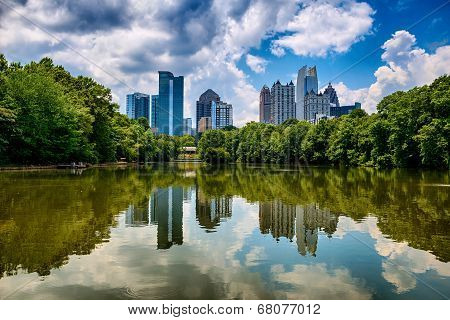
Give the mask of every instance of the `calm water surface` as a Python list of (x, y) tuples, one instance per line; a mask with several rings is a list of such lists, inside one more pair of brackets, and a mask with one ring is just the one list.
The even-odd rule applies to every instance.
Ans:
[(140, 169), (128, 168), (89, 169), (82, 172), (62, 171), (0, 172), (0, 298), (7, 299), (382, 299), (445, 299), (450, 297), (450, 232), (449, 173), (428, 171), (313, 168), (308, 170), (254, 167), (209, 168), (201, 165), (183, 164)]

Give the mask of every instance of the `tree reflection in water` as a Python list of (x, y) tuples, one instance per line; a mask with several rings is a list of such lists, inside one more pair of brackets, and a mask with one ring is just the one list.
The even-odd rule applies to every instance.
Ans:
[(91, 169), (73, 174), (68, 171), (0, 172), (0, 277), (15, 274), (18, 269), (45, 275), (67, 263), (69, 255), (86, 255), (109, 240), (111, 228), (116, 225), (118, 215), (123, 213), (128, 227), (157, 225), (157, 249), (167, 249), (184, 243), (183, 230), (183, 201), (188, 202), (195, 197), (196, 218), (199, 227), (207, 232), (216, 232), (219, 226), (232, 218), (233, 197), (241, 197), (252, 203), (259, 203), (259, 229), (262, 234), (270, 234), (277, 240), (284, 237), (296, 243), (300, 255), (316, 256), (319, 251), (319, 233), (331, 237), (336, 230), (339, 216), (346, 216), (357, 222), (370, 215), (376, 217), (378, 227), (385, 236), (399, 242), (406, 242), (411, 247), (431, 252), (439, 261), (450, 261), (450, 223), (448, 191), (449, 172), (396, 170), (313, 168), (299, 171), (272, 167), (255, 168), (243, 166), (214, 168), (191, 164), (158, 166), (136, 170), (132, 168)]

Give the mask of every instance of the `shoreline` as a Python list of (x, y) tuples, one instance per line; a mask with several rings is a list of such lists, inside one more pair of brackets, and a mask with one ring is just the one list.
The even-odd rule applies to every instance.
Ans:
[[(24, 165), (22, 166), (13, 165), (9, 166), (0, 166), (0, 172), (3, 171), (22, 171), (45, 170), (50, 170), (54, 169), (59, 170), (78, 169), (76, 168), (61, 168), (57, 167), (60, 165)], [(109, 167), (115, 167), (113, 166), (123, 167), (127, 166), (136, 165), (136, 163), (130, 162), (131, 163), (125, 162), (119, 162), (115, 163), (111, 163), (97, 164), (89, 165), (85, 168), (81, 168), (84, 169), (94, 168)]]

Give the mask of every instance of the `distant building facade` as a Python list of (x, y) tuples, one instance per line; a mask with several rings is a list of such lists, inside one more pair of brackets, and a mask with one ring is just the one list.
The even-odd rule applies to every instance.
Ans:
[(197, 131), (199, 128), (199, 123), (202, 117), (211, 117), (212, 104), (213, 100), (215, 102), (219, 102), (220, 100), (220, 96), (212, 90), (208, 89), (202, 94), (196, 104), (196, 125)]
[(323, 94), (321, 93), (317, 94), (312, 90), (308, 92), (304, 98), (304, 114), (305, 120), (316, 123), (320, 118), (330, 117), (330, 96), (327, 94)]
[(361, 109), (361, 103), (357, 102), (353, 105), (347, 106), (343, 106), (337, 107), (331, 106), (330, 111), (330, 115), (337, 118), (343, 115), (350, 114), (353, 110), (360, 109)]
[(150, 96), (146, 94), (136, 92), (132, 94), (128, 94), (126, 98), (126, 112), (127, 116), (131, 119), (137, 119), (141, 117), (145, 117), (150, 122)]
[(183, 119), (183, 135), (194, 135), (192, 125), (192, 118), (187, 118)]
[(159, 91), (157, 107), (155, 111), (155, 125), (158, 134), (174, 135), (179, 136), (183, 134), (184, 98), (184, 76), (175, 77), (171, 72), (165, 71), (159, 71)]
[(339, 99), (335, 90), (332, 86), (330, 82), (328, 86), (324, 91), (324, 94), (327, 94), (329, 97), (330, 103), (332, 107), (340, 107)]
[(263, 123), (271, 123), (271, 93), (269, 88), (265, 85), (264, 85), (260, 92), (259, 111), (259, 121)]
[(317, 70), (316, 66), (309, 68), (306, 65), (299, 69), (297, 78), (296, 101), (296, 113), (295, 117), (299, 120), (306, 120), (305, 113), (304, 97), (312, 90), (316, 93), (318, 93), (318, 81)]
[(288, 119), (295, 118), (296, 114), (295, 95), (295, 86), (292, 81), (289, 84), (283, 85), (278, 81), (271, 87), (271, 122), (277, 125), (282, 123)]
[(233, 110), (232, 105), (221, 101), (217, 102), (218, 101), (212, 101), (211, 108), (211, 123), (212, 129), (222, 129), (228, 126), (233, 126)]
[(159, 96), (157, 95), (152, 95), (151, 98), (151, 114), (150, 127), (156, 129), (156, 111), (158, 107)]
[(212, 129), (212, 122), (211, 117), (202, 117), (199, 122), (197, 131), (198, 133), (202, 133), (208, 130)]

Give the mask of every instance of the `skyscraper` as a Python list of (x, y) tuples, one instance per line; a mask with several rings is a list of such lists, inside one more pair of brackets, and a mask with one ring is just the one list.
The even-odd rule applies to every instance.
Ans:
[(308, 121), (316, 123), (320, 118), (326, 118), (330, 117), (330, 95), (321, 93), (317, 94), (312, 90), (308, 92), (304, 98), (304, 119)]
[(317, 95), (318, 91), (318, 80), (317, 71), (316, 67), (308, 68), (305, 64), (298, 72), (297, 82), (296, 101), (296, 115), (295, 117), (299, 120), (305, 120), (304, 99), (305, 95), (313, 90)]
[(234, 125), (233, 124), (233, 110), (232, 105), (221, 101), (217, 102), (218, 101), (212, 101), (211, 108), (211, 114), (212, 128), (215, 129), (222, 129), (225, 127)]
[(219, 95), (212, 90), (208, 89), (202, 94), (196, 104), (196, 127), (198, 131), (200, 119), (204, 117), (211, 117), (211, 112), (212, 102), (214, 101), (219, 103), (220, 99)]
[(163, 71), (159, 71), (159, 93), (157, 106), (155, 112), (155, 126), (157, 130), (157, 133), (162, 134), (175, 135), (179, 136), (183, 134), (184, 99), (184, 76), (175, 77), (171, 72)]
[(292, 81), (289, 84), (283, 85), (278, 81), (272, 86), (271, 93), (271, 122), (277, 125), (282, 123), (288, 119), (295, 118), (296, 114), (295, 113), (296, 108), (295, 105), (295, 86)]
[(271, 121), (271, 115), (270, 111), (271, 101), (271, 96), (270, 89), (265, 85), (264, 85), (261, 90), (260, 94), (259, 111), (259, 118), (260, 122), (265, 123), (270, 123)]
[(150, 124), (150, 96), (146, 94), (136, 92), (132, 94), (128, 94), (126, 98), (126, 112), (127, 116), (131, 119), (137, 119), (141, 117), (147, 118)]
[(183, 123), (183, 134), (186, 135), (193, 135), (192, 122), (192, 118), (184, 118)]
[(159, 97), (158, 95), (152, 95), (151, 98), (151, 116), (150, 127), (152, 128), (156, 128), (156, 111), (158, 107), (158, 103)]
[(328, 94), (329, 96), (330, 104), (335, 107), (340, 107), (339, 99), (338, 98), (337, 94), (335, 90), (332, 86), (330, 82), (328, 86), (324, 91), (324, 94)]

